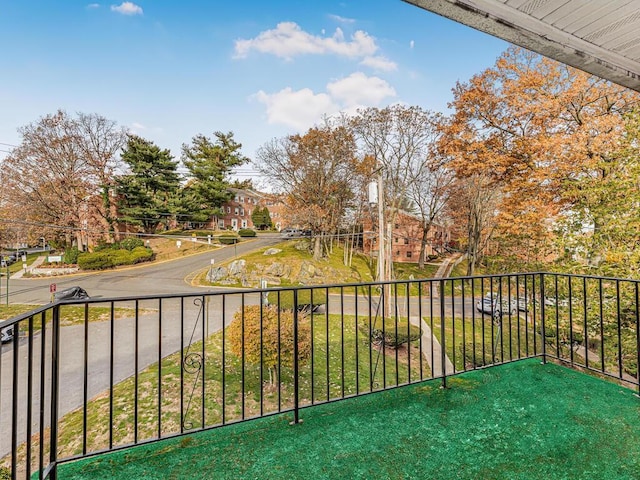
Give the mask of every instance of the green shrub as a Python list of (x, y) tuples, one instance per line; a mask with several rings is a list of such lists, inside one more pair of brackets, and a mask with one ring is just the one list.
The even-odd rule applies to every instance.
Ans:
[(224, 245), (231, 245), (236, 243), (240, 240), (239, 239), (236, 235), (230, 234), (224, 234), (219, 237), (218, 238), (219, 242)]
[(385, 346), (396, 348), (402, 345), (420, 339), (420, 328), (411, 324), (407, 330), (407, 320), (398, 320), (397, 325), (394, 318), (386, 318), (384, 324), (384, 330), (378, 321), (372, 331), (372, 341), (375, 345), (384, 342)]
[(243, 229), (240, 229), (238, 233), (240, 237), (254, 237), (257, 235), (255, 231), (251, 229), (247, 228)]
[(132, 252), (122, 249), (118, 249), (120, 250), (115, 250), (110, 253), (113, 266), (126, 265), (130, 265), (134, 263), (134, 258)]
[(131, 251), (138, 247), (142, 247), (144, 246), (144, 242), (142, 239), (134, 237), (128, 237), (123, 240), (119, 243), (120, 249)]
[(100, 270), (114, 267), (112, 256), (112, 251), (98, 251), (100, 252), (85, 253), (78, 255), (77, 263), (80, 268), (84, 270)]
[(110, 243), (103, 241), (105, 240), (100, 240), (97, 245), (94, 246), (92, 250), (94, 251), (92, 252), (96, 252), (113, 249), (117, 247), (117, 243)]
[(132, 252), (133, 263), (140, 263), (151, 260), (153, 259), (154, 255), (153, 251), (151, 249), (144, 247), (140, 246), (135, 248), (134, 248)]
[(78, 263), (78, 258), (80, 253), (77, 247), (71, 247), (73, 248), (66, 249), (63, 258), (63, 262), (66, 264), (74, 264)]
[[(298, 289), (297, 302), (299, 311), (315, 311), (322, 305), (326, 304), (327, 297), (325, 289), (318, 289), (314, 290), (308, 289)], [(294, 306), (294, 295), (292, 290), (278, 291), (269, 292), (268, 297), (268, 303), (272, 305), (278, 305), (278, 293), (280, 293), (279, 304), (281, 310), (293, 310)]]
[(138, 246), (131, 251), (124, 249), (113, 250), (113, 249), (89, 253), (84, 253), (79, 255), (78, 264), (81, 269), (90, 270), (100, 270), (122, 265), (131, 265), (151, 260), (154, 255), (152, 250), (142, 246)]
[(0, 466), (0, 480), (10, 480), (12, 477), (10, 468), (5, 466)]

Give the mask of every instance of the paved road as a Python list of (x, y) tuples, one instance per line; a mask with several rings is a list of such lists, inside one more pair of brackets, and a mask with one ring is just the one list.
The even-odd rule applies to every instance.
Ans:
[[(271, 237), (258, 237), (254, 240), (241, 242), (235, 246), (213, 247), (211, 251), (165, 262), (97, 273), (81, 274), (57, 278), (37, 279), (22, 279), (10, 280), (10, 303), (21, 303), (46, 304), (50, 301), (49, 284), (56, 283), (58, 290), (75, 285), (80, 285), (93, 297), (104, 297), (102, 298), (129, 296), (157, 295), (175, 293), (191, 293), (195, 291), (202, 291), (202, 287), (193, 287), (187, 281), (193, 273), (209, 268), (212, 257), (217, 262), (225, 261), (255, 249), (274, 244), (283, 240), (278, 236)], [(2, 293), (3, 299), (5, 286), (3, 278)]]
[[(203, 292), (204, 288), (191, 286), (188, 282), (194, 273), (209, 267), (211, 257), (218, 262), (230, 259), (237, 255), (281, 241), (279, 237), (259, 238), (254, 240), (167, 262), (121, 270), (56, 278), (55, 282), (60, 289), (73, 285), (81, 285), (94, 297), (114, 297)], [(190, 301), (163, 301), (161, 324), (158, 320), (158, 302), (140, 302), (140, 308), (147, 313), (140, 316), (138, 323), (138, 343), (135, 343), (135, 322), (133, 318), (118, 319), (114, 324), (113, 335), (114, 339), (113, 382), (117, 383), (135, 373), (135, 351), (140, 371), (164, 357), (180, 349), (180, 338), (184, 335), (184, 345), (188, 345), (193, 331), (195, 340), (202, 338), (202, 330), (193, 328), (198, 318), (199, 306)], [(82, 405), (84, 381), (84, 326), (68, 326), (60, 329), (60, 381), (61, 389), (59, 411), (63, 415)], [(110, 321), (90, 323), (88, 334), (87, 394), (90, 399), (110, 386)], [(13, 372), (13, 343), (0, 346), (0, 458), (10, 452)], [(10, 282), (10, 302), (15, 303), (47, 303), (50, 297), (49, 288), (50, 279), (21, 279)], [(27, 376), (29, 352), (27, 339), (21, 338), (18, 353), (19, 389), (18, 394), (18, 425), (19, 441), (26, 439), (27, 411)], [(33, 339), (34, 388), (32, 398), (34, 432), (37, 432), (40, 396), (39, 385), (41, 334), (37, 333)], [(227, 302), (226, 315), (212, 315), (207, 325), (208, 333), (212, 333), (231, 321), (233, 313), (240, 305), (238, 299)], [(51, 330), (45, 331), (45, 386), (50, 384), (50, 372)], [(221, 312), (221, 306), (212, 301), (208, 310)], [(247, 303), (259, 302), (258, 295), (245, 297)], [(45, 426), (49, 425), (49, 416), (45, 413)], [(44, 411), (50, 411), (47, 400)], [(161, 338), (162, 350), (157, 349)], [(45, 390), (45, 400), (50, 394)]]

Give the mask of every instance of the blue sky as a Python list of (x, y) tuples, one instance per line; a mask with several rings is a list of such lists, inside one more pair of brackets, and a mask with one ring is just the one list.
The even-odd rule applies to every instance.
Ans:
[(181, 145), (200, 132), (209, 136), (215, 131), (233, 131), (246, 156), (253, 158), (257, 149), (270, 139), (304, 131), (325, 115), (373, 105), (381, 107), (399, 102), (445, 112), (456, 80), (464, 81), (493, 64), (508, 44), (398, 0), (294, 1), (136, 0), (132, 2), (100, 2), (69, 0), (0, 0), (0, 47), (3, 68), (0, 83), (0, 160), (20, 139), (18, 128), (60, 108), (70, 112), (98, 113), (172, 151), (178, 159)]

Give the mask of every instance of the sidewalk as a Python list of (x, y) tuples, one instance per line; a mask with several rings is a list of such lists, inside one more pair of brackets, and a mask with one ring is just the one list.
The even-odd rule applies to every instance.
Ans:
[(31, 270), (31, 269), (36, 268), (42, 264), (45, 260), (47, 256), (39, 256), (34, 262), (25, 269), (24, 268), (13, 274), (10, 278), (11, 279), (17, 279), (22, 278), (24, 274)]

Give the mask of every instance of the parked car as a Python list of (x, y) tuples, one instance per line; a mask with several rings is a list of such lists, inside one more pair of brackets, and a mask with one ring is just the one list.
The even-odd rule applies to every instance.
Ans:
[(285, 228), (280, 232), (282, 237), (288, 238), (301, 236), (302, 232), (300, 229), (294, 228)]
[(83, 299), (89, 298), (88, 293), (82, 288), (78, 286), (74, 286), (64, 290), (59, 291), (54, 294), (54, 301), (63, 301)]
[(517, 315), (519, 311), (528, 311), (528, 307), (524, 298), (511, 297), (508, 299), (502, 300), (499, 294), (492, 293), (487, 293), (484, 298), (478, 301), (476, 307), (479, 312), (496, 316), (506, 314)]
[(0, 343), (6, 343), (11, 341), (14, 337), (14, 326), (9, 326), (11, 327), (7, 327), (0, 330)]

